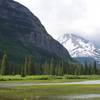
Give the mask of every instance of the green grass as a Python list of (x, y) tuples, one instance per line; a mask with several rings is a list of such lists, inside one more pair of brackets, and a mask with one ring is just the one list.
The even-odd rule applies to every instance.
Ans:
[[(25, 100), (30, 100), (32, 99), (30, 98), (35, 98), (31, 100), (48, 100), (54, 96), (56, 97), (59, 96), (66, 96), (70, 95), (83, 94), (95, 94), (95, 93), (99, 94), (100, 92), (100, 85), (53, 85), (43, 86), (39, 85), (41, 86), (30, 86), (24, 87), (23, 85), (23, 87), (7, 88), (0, 88), (0, 97), (5, 99), (2, 100), (24, 100), (25, 97), (27, 99)], [(47, 99), (46, 97), (50, 97), (49, 98)], [(54, 99), (57, 100), (59, 99)], [(39, 99), (36, 99), (37, 98)], [(43, 99), (44, 98), (46, 99)]]
[(0, 81), (38, 81), (43, 82), (41, 81), (47, 82), (45, 81), (50, 82), (54, 81), (53, 82), (55, 81), (56, 82), (60, 82), (60, 81), (64, 82), (65, 81), (69, 81), (69, 83), (72, 79), (74, 81), (77, 80), (75, 81), (79, 80), (77, 81), (82, 80), (100, 80), (100, 75), (67, 75), (61, 76), (47, 75), (34, 75), (23, 77), (19, 76), (21, 75), (9, 76), (11, 75), (4, 76), (0, 75)]
[[(80, 94), (95, 94), (95, 93), (99, 94), (100, 92), (100, 85), (48, 85), (44, 86), (40, 85), (41, 86), (26, 86), (16, 87), (0, 88), (0, 100), (52, 100), (50, 99), (55, 100), (62, 100), (64, 99), (53, 98), (59, 96), (64, 96)], [(68, 75), (60, 76), (44, 75), (35, 75), (23, 77), (19, 76), (21, 75), (16, 75), (14, 76), (0, 76), (0, 83), (11, 82), (11, 83), (14, 82), (14, 83), (19, 82), (28, 82), (41, 83), (50, 82), (48, 83), (53, 82), (57, 83), (60, 82), (73, 82), (77, 81), (92, 80), (100, 80), (100, 76), (98, 75), (79, 75), (81, 76), (75, 75)], [(100, 99), (96, 98), (94, 99), (90, 99), (93, 100), (100, 100)]]
[(13, 76), (0, 76), (0, 84), (2, 81), (2, 83), (6, 81), (6, 83), (9, 82), (7, 83), (14, 82), (28, 82), (41, 83), (58, 83), (67, 82), (71, 82), (84, 81), (88, 79), (79, 79), (69, 78), (71, 79), (67, 78), (64, 78), (64, 76), (58, 76), (44, 75), (34, 75), (30, 76), (22, 77), (20, 75), (17, 75)]
[(74, 84), (70, 85), (71, 84), (67, 85), (69, 84), (65, 85), (49, 85), (41, 86), (43, 85), (37, 86), (29, 86), (25, 87), (27, 86), (19, 87), (14, 88), (18, 90), (20, 89), (23, 90), (23, 88), (25, 92), (25, 90), (30, 92), (32, 89), (32, 93), (33, 91), (36, 96), (39, 96), (37, 95), (42, 96), (57, 95), (68, 95), (72, 94), (70, 95), (75, 94), (80, 94), (87, 93), (85, 94), (90, 93), (100, 93), (100, 85), (75, 85), (77, 84), (73, 85)]

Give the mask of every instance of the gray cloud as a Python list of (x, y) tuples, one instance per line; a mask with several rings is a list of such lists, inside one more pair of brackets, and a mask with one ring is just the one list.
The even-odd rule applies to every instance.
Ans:
[(49, 34), (50, 34), (55, 38), (59, 37), (60, 35), (68, 32), (72, 32), (79, 33), (78, 35), (80, 35), (88, 39), (93, 41), (98, 44), (100, 41), (98, 37), (98, 35), (100, 35), (100, 16), (100, 10), (99, 12), (100, 6), (100, 0), (49, 0), (51, 1), (47, 0), (15, 0), (23, 4), (29, 8), (35, 15), (39, 17), (43, 24), (46, 28)]

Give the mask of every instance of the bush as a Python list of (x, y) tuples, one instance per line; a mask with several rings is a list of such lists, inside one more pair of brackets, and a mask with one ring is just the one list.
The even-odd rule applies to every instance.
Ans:
[(64, 74), (63, 79), (80, 79), (80, 77), (76, 75), (65, 75)]

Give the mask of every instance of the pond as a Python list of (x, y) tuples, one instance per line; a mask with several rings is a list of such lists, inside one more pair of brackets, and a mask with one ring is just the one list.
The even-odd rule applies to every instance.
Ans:
[[(49, 97), (51, 96), (46, 97), (42, 97), (38, 96), (31, 98), (31, 100), (100, 100), (100, 94), (79, 94), (81, 95), (77, 95), (63, 96), (55, 96)], [(23, 99), (26, 100), (28, 99)]]
[(69, 98), (69, 100), (85, 100), (83, 99), (88, 100), (89, 98), (89, 100), (93, 99), (98, 98), (100, 99), (100, 94), (79, 94), (81, 95), (76, 95), (64, 97), (61, 98), (66, 98), (64, 99)]
[(77, 84), (83, 85), (87, 85), (92, 84), (90, 85), (95, 84), (100, 84), (100, 80), (90, 80), (88, 81), (75, 82), (71, 82), (57, 83), (41, 83), (27, 82), (14, 82), (16, 83), (12, 82), (13, 83), (9, 82), (11, 83), (5, 82), (1, 82), (0, 85), (1, 89), (3, 87), (7, 88), (10, 87), (23, 86), (35, 86), (39, 85), (37, 86), (42, 85), (44, 86), (49, 85), (61, 85), (74, 84), (74, 85)]
[(42, 83), (26, 82), (1, 82), (0, 85), (0, 100), (100, 100), (100, 80), (91, 80), (91, 81), (75, 82), (71, 82), (67, 83), (69, 82), (61, 83)]

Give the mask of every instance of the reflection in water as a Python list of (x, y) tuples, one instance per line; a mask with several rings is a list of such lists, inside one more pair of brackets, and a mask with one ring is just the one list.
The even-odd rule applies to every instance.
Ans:
[[(33, 100), (88, 100), (89, 99), (90, 100), (94, 98), (99, 98), (100, 98), (100, 94), (81, 94), (83, 95), (78, 95), (64, 96), (55, 96), (41, 97), (38, 96), (34, 98), (36, 99)], [(96, 99), (94, 99), (94, 100), (95, 100)]]
[(48, 96), (44, 97), (40, 96), (33, 96), (26, 98), (19, 98), (5, 97), (0, 97), (0, 100), (97, 100), (94, 98), (98, 98), (96, 99), (100, 100), (100, 94), (79, 94), (81, 95), (77, 95), (63, 96)]
[(79, 99), (91, 99), (96, 98), (100, 98), (100, 94), (85, 94), (83, 95), (77, 95), (71, 96), (68, 98)]

